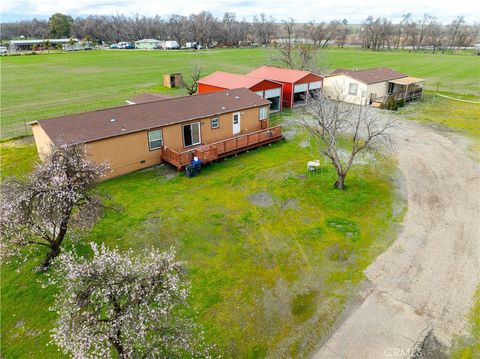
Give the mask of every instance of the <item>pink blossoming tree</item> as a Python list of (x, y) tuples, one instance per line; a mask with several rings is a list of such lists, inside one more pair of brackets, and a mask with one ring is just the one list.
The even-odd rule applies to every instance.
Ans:
[(48, 268), (52, 259), (59, 255), (62, 243), (69, 229), (83, 229), (91, 227), (101, 215), (103, 207), (99, 193), (95, 190), (95, 186), (107, 168), (106, 164), (98, 165), (88, 160), (85, 145), (60, 145), (51, 147), (51, 153), (33, 171), (27, 179), (7, 178), (1, 185), (0, 209), (1, 213), (0, 227), (2, 255), (18, 254), (21, 247), (31, 245), (48, 247), (48, 251), (40, 268)]
[(94, 255), (91, 260), (69, 252), (62, 253), (54, 262), (54, 270), (49, 274), (49, 281), (59, 287), (54, 308), (59, 315), (52, 333), (53, 342), (61, 348), (63, 352), (77, 358), (182, 358), (209, 357), (209, 348), (205, 345), (202, 333), (194, 323), (183, 314), (187, 308), (188, 287), (184, 279), (184, 271), (182, 263), (176, 261), (173, 250), (162, 253), (154, 249), (149, 249), (140, 255), (136, 255), (131, 251), (121, 253), (117, 250), (112, 250), (92, 244)]

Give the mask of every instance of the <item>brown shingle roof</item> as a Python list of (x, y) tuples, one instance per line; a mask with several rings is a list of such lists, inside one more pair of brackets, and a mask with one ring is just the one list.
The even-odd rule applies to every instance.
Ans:
[(162, 100), (169, 99), (173, 97), (168, 95), (157, 93), (143, 93), (135, 96), (131, 99), (128, 101), (133, 103), (134, 104), (138, 104), (145, 103)]
[(380, 68), (373, 68), (369, 69), (353, 70), (340, 68), (332, 72), (330, 76), (334, 75), (343, 74), (351, 77), (367, 84), (371, 84), (400, 78), (407, 77), (407, 75), (398, 72), (386, 67)]
[(221, 114), (264, 105), (270, 105), (269, 101), (244, 88), (191, 96), (185, 96), (141, 104), (130, 105), (44, 120), (37, 122), (53, 142), (60, 141), (64, 143), (89, 142), (97, 140), (160, 127), (167, 125), (213, 116)]

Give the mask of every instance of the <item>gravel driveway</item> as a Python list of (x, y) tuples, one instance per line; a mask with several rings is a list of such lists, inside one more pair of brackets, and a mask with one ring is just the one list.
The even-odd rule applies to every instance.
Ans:
[(480, 167), (478, 162), (471, 160), (464, 141), (414, 122), (401, 121), (393, 133), (400, 169), (403, 175), (407, 192), (408, 208), (403, 225), (403, 230), (392, 246), (375, 260), (365, 271), (367, 279), (371, 283), (370, 289), (362, 294), (364, 300), (333, 333), (319, 349), (313, 358), (410, 358), (413, 350), (430, 331), (441, 344), (450, 345), (455, 334), (464, 334), (467, 314), (473, 303), (473, 297), (480, 275)]

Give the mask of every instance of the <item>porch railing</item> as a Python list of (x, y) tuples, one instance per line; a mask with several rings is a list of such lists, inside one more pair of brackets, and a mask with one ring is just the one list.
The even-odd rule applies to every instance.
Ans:
[(170, 163), (180, 169), (191, 162), (194, 157), (198, 157), (203, 163), (211, 162), (219, 158), (223, 157), (251, 148), (259, 146), (265, 143), (273, 142), (282, 138), (282, 129), (280, 125), (273, 127), (230, 138), (205, 145), (202, 145), (185, 151), (179, 152), (173, 150), (167, 147), (162, 147), (162, 160)]
[(405, 92), (398, 92), (390, 94), (386, 96), (377, 98), (373, 100), (375, 102), (386, 103), (390, 97), (394, 97), (395, 101), (399, 101), (403, 99), (407, 101), (419, 98), (422, 96), (423, 89), (418, 89), (414, 90)]

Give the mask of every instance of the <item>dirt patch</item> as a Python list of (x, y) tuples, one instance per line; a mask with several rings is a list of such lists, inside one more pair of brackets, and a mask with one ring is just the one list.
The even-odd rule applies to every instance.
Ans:
[(281, 209), (293, 209), (298, 208), (298, 200), (294, 199), (288, 199), (284, 201), (283, 201), (281, 205)]
[(274, 201), (270, 194), (266, 192), (262, 192), (248, 196), (249, 201), (253, 204), (258, 207), (264, 208), (272, 206), (274, 203)]

